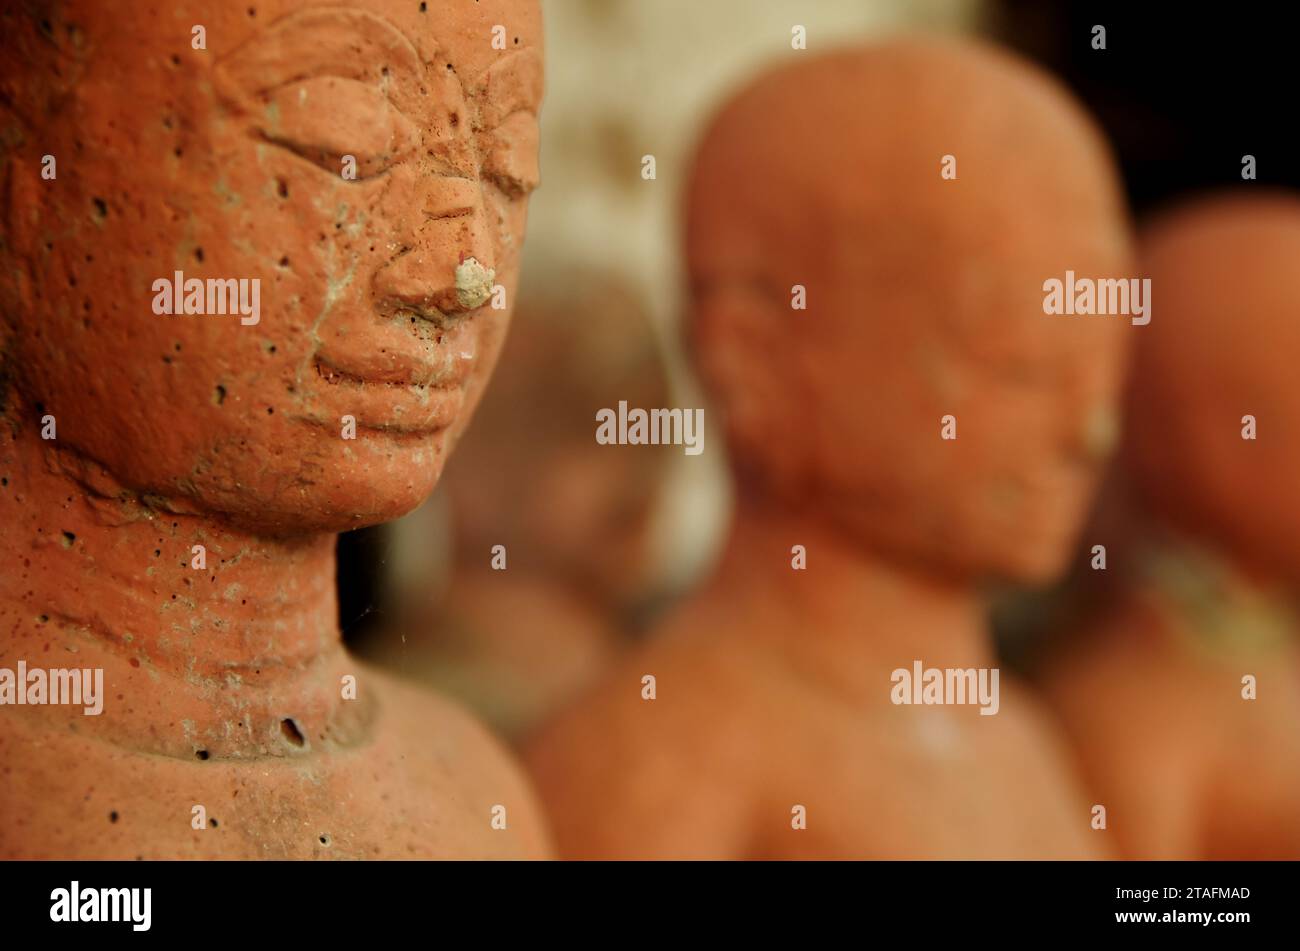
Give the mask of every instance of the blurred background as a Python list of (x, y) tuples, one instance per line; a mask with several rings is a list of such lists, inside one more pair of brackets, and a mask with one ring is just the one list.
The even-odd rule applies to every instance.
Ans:
[[(703, 126), (723, 99), (757, 71), (790, 55), (793, 25), (805, 27), (810, 50), (904, 30), (962, 32), (980, 29), (989, 10), (973, 0), (719, 0), (547, 0), (544, 4), (548, 50), (542, 145), (543, 185), (531, 199), (522, 274), (510, 338), (483, 404), (450, 461), (439, 489), (423, 508), (398, 522), (343, 535), (340, 542), (340, 610), (345, 639), (361, 654), (461, 698), (507, 736), (517, 738), (550, 709), (577, 690), (709, 568), (729, 518), (729, 486), (721, 452), (687, 456), (678, 447), (598, 446), (594, 439), (596, 411), (627, 399), (629, 406), (703, 406), (677, 335), (685, 291), (680, 276), (680, 201), (690, 158)], [(492, 569), (494, 544), (506, 546), (507, 571)], [(645, 155), (655, 157), (655, 179), (641, 176)]]
[[(1104, 127), (1117, 153), (1137, 220), (1208, 191), (1300, 187), (1300, 163), (1296, 163), (1290, 33), (1263, 15), (1235, 9), (1230, 18), (1193, 13), (1177, 4), (966, 0), (545, 0), (548, 78), (542, 125), (543, 186), (532, 199), (521, 286), (511, 336), (488, 394), (430, 502), (399, 522), (345, 535), (340, 539), (340, 610), (345, 639), (360, 655), (457, 696), (513, 740), (590, 681), (709, 568), (729, 514), (728, 483), (719, 452), (687, 457), (677, 448), (595, 445), (595, 412), (624, 399), (641, 406), (702, 406), (678, 337), (684, 289), (680, 273), (680, 203), (690, 156), (705, 122), (726, 97), (760, 70), (791, 56), (791, 27), (804, 26), (810, 52), (904, 32), (978, 35), (1013, 48), (1063, 78)], [(1001, 595), (995, 621), (1006, 663), (1032, 673), (1050, 648), (1041, 632), (1066, 630), (1095, 599), (1077, 576), (1048, 591), (1007, 591)], [(1244, 154), (1256, 156), (1255, 180), (1242, 181)], [(1106, 50), (1091, 46), (1096, 24), (1106, 26)], [(655, 157), (655, 179), (641, 176), (646, 155)]]

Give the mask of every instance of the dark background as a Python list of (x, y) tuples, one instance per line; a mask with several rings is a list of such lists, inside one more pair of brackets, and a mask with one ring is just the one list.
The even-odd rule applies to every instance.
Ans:
[[(996, 37), (1060, 75), (1092, 111), (1117, 148), (1132, 205), (1139, 214), (1183, 193), (1217, 187), (1300, 186), (1300, 162), (1297, 155), (1297, 36), (1293, 3), (1189, 3), (1130, 0), (1126, 2), (1002, 0), (995, 6)], [(1256, 182), (1241, 181), (1242, 157), (1249, 153), (1257, 158)], [(1106, 27), (1106, 50), (1092, 49), (1092, 29), (1097, 23)]]

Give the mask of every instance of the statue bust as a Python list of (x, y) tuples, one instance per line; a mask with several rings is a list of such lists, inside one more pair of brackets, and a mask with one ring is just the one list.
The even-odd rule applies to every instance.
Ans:
[[(582, 856), (881, 858), (1076, 857), (1095, 854), (1088, 813), (1060, 743), (1028, 694), (1004, 677), (996, 716), (969, 706), (900, 706), (891, 701), (891, 672), (914, 666), (987, 670), (996, 666), (980, 585), (989, 577), (1034, 582), (1054, 577), (1067, 561), (1100, 464), (1111, 447), (1128, 320), (1045, 315), (1042, 285), (1067, 269), (1098, 277), (1128, 278), (1130, 235), (1116, 177), (1101, 137), (1061, 87), (1007, 55), (967, 43), (901, 40), (819, 56), (803, 56), (758, 78), (725, 106), (702, 138), (687, 198), (686, 259), (693, 308), (688, 328), (699, 370), (723, 417), (736, 483), (737, 511), (718, 571), (615, 676), (536, 739), (529, 756), (564, 854)], [(652, 676), (655, 700), (641, 687)]]
[(53, 858), (537, 856), (546, 839), (526, 784), (495, 741), (465, 713), (353, 661), (341, 647), (334, 591), (334, 534), (410, 511), (431, 489), (490, 372), (508, 322), (529, 193), (535, 185), (542, 59), (540, 11), (532, 0), (366, 1), (335, 7), (290, 0), (226, 5), (180, 0), (168, 17), (127, 16), (113, 5), (76, 1), (17, 5), (3, 13), (0, 136), (6, 174), (0, 254), (0, 403), (0, 625), (0, 667), (102, 669), (104, 709), (96, 717), (56, 703), (0, 707), (1, 809), (22, 819), (0, 830), (0, 856)]
[(1300, 398), (1293, 376), (1299, 338), (1293, 276), (1300, 253), (1300, 197), (1265, 191), (1246, 195), (1215, 194), (1168, 209), (1144, 227), (1139, 244), (1141, 263), (1160, 301), (1160, 318), (1137, 336), (1119, 476), (1107, 502), (1109, 546), (1116, 554), (1091, 600), (1096, 607), (1049, 662), (1045, 686), (1078, 748), (1095, 801), (1107, 805), (1109, 825), (1124, 857), (1137, 859), (1232, 860), (1300, 858), (1300, 639), (1300, 557), (1295, 544), (1300, 524), (1293, 477), (1300, 465)]

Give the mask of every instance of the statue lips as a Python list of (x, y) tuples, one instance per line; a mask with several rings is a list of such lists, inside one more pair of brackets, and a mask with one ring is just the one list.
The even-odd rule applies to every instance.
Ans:
[(321, 383), (312, 385), (305, 420), (335, 428), (343, 415), (353, 415), (359, 428), (406, 434), (432, 434), (445, 429), (457, 420), (464, 401), (464, 385), (472, 370), (477, 350), (477, 329), (471, 311), (442, 329), (423, 320), (405, 324), (399, 319), (383, 325), (371, 325), (320, 345), (315, 356), (315, 369)]

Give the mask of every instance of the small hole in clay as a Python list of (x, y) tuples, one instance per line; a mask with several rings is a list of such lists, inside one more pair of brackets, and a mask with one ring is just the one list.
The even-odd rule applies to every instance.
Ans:
[(218, 385), (214, 388), (213, 401), (216, 405), (220, 405), (224, 402), (227, 392), (224, 386)]
[(72, 532), (65, 530), (62, 532), (63, 538), (63, 545), (65, 548), (69, 548), (76, 542), (76, 535)]
[(277, 193), (282, 198), (287, 198), (289, 194), (289, 188), (286, 180), (279, 178), (277, 181)]
[(110, 812), (109, 816), (109, 820), (112, 824), (118, 822), (119, 817), (119, 813), (115, 810)]
[(306, 743), (303, 735), (293, 720), (289, 718), (286, 718), (281, 721), (281, 729), (282, 733), (288, 742), (297, 747), (301, 747)]
[(321, 845), (328, 846), (331, 844), (331, 837), (327, 834), (323, 834), (319, 836), (319, 841)]
[(199, 760), (204, 761), (208, 760), (210, 755), (208, 751), (204, 749), (199, 749), (201, 750), (196, 751), (196, 755)]
[(93, 198), (92, 200), (95, 207), (97, 217), (104, 218), (107, 216), (108, 211), (106, 203), (102, 198)]

